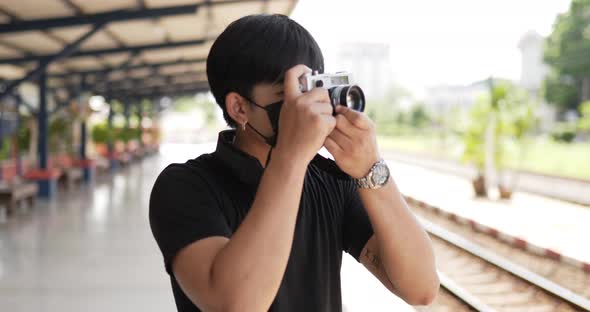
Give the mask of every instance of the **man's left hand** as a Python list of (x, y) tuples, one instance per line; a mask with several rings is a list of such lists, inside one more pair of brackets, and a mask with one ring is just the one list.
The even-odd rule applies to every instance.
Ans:
[(380, 160), (379, 154), (376, 141), (375, 126), (371, 120), (363, 113), (352, 110), (347, 107), (341, 105), (337, 105), (336, 110), (336, 127), (326, 139), (324, 146), (334, 157), (336, 163), (342, 171), (354, 178), (361, 178), (367, 175), (373, 165)]

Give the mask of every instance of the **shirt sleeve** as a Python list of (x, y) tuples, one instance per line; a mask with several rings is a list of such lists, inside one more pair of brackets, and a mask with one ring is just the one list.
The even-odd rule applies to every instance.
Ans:
[(343, 226), (343, 250), (350, 254), (360, 263), (360, 255), (365, 245), (373, 234), (373, 229), (368, 216), (357, 189), (353, 182), (349, 180), (345, 184), (345, 192), (348, 196), (347, 200), (344, 201)]
[(218, 236), (231, 237), (231, 232), (212, 189), (203, 178), (193, 171), (180, 164), (173, 164), (164, 169), (155, 182), (151, 193), (149, 205), (149, 220), (152, 233), (162, 253), (166, 270), (168, 274), (172, 275), (171, 263), (175, 255), (183, 248), (194, 242), (207, 237)]

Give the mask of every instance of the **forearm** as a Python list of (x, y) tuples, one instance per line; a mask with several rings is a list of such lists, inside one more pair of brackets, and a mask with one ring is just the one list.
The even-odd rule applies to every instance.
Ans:
[(225, 247), (218, 253), (212, 266), (211, 279), (212, 288), (220, 290), (226, 300), (230, 300), (229, 305), (238, 304), (240, 311), (259, 311), (268, 309), (276, 295), (285, 271), (292, 245), (294, 230), (307, 165), (292, 163), (280, 155), (273, 156), (260, 182), (256, 196), (250, 210), (244, 220)]
[(395, 289), (395, 292), (408, 301), (417, 302), (427, 301), (426, 297), (431, 297), (438, 287), (438, 280), (433, 252), (429, 237), (407, 206), (394, 181), (391, 179), (384, 187), (374, 190), (366, 189), (358, 190), (372, 224), (378, 244), (380, 261)]

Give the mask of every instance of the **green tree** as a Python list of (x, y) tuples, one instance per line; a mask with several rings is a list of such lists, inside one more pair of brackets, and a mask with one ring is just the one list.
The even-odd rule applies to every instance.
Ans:
[(576, 108), (579, 102), (579, 92), (573, 79), (565, 79), (568, 77), (561, 77), (554, 69), (546, 78), (543, 84), (543, 90), (545, 99), (550, 103), (556, 105), (561, 112), (562, 112)]
[(473, 164), (481, 174), (483, 172), (485, 164), (485, 135), (492, 110), (488, 96), (481, 96), (471, 108), (469, 112), (469, 116), (461, 130), (463, 145), (463, 150), (462, 161)]
[(583, 131), (588, 132), (590, 132), (590, 101), (586, 101), (580, 105), (579, 109), (581, 117), (578, 122), (578, 128)]
[(98, 124), (96, 124), (91, 130), (91, 137), (93, 142), (96, 143), (102, 143), (106, 144), (107, 143), (112, 139), (113, 135), (112, 130), (110, 130), (106, 122)]
[(551, 34), (546, 41), (544, 61), (552, 67), (552, 72), (544, 83), (545, 98), (551, 103), (556, 104), (561, 111), (577, 107), (582, 101), (590, 100), (590, 56), (590, 11), (590, 0), (572, 0), (569, 11), (558, 16)]
[(419, 103), (412, 107), (412, 108), (409, 113), (410, 117), (410, 122), (411, 126), (417, 129), (420, 129), (424, 127), (427, 123), (431, 121), (430, 117), (427, 112), (423, 104)]

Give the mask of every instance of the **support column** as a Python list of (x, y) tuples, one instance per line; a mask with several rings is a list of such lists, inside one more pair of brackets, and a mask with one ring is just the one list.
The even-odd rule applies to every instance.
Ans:
[(83, 93), (86, 88), (86, 77), (84, 74), (81, 78), (79, 92), (78, 100), (81, 110), (83, 117), (80, 124), (80, 143), (79, 150), (80, 166), (83, 171), (83, 179), (84, 183), (88, 183), (92, 182), (94, 177), (95, 171), (95, 165), (93, 160), (87, 158), (87, 144), (88, 140), (86, 112), (88, 103), (81, 101), (87, 99), (83, 98)]
[(40, 74), (38, 79), (39, 95), (39, 108), (37, 116), (38, 130), (38, 170), (34, 172), (32, 178), (37, 180), (39, 188), (39, 196), (45, 198), (53, 198), (55, 195), (57, 187), (57, 179), (60, 174), (49, 168), (49, 160), (48, 139), (49, 135), (47, 101), (47, 79), (46, 72), (44, 69)]
[(80, 128), (80, 140), (79, 155), (80, 159), (85, 160), (87, 159), (86, 151), (87, 149), (87, 126), (85, 118), (81, 123)]
[(118, 169), (119, 165), (115, 152), (114, 148), (113, 125), (114, 109), (113, 111), (112, 98), (107, 94), (106, 101), (109, 105), (109, 112), (107, 122), (109, 134), (109, 137), (107, 145), (110, 167), (111, 171), (115, 171)]
[(140, 141), (139, 143), (142, 150), (142, 152), (144, 148), (143, 135), (143, 123), (142, 125), (143, 117), (143, 104), (140, 100), (137, 107), (138, 123), (140, 135)]
[(15, 145), (14, 143), (15, 149), (15, 159), (16, 171), (16, 175), (20, 177), (23, 174), (22, 161), (20, 149), (18, 145), (19, 143), (19, 133), (21, 125), (20, 108), (21, 103), (21, 99), (20, 96), (15, 96), (16, 106), (15, 104), (16, 116), (16, 126)]
[(128, 100), (125, 100), (124, 105), (124, 111), (125, 123), (124, 127), (125, 129), (129, 129), (130, 125), (130, 105)]
[(129, 99), (124, 99), (123, 106), (124, 104), (124, 116), (125, 120), (124, 129), (123, 128), (124, 133), (125, 141), (124, 139), (125, 149), (125, 156), (128, 161), (130, 161), (134, 159), (135, 155), (134, 151), (130, 150), (129, 145), (128, 137), (130, 126), (130, 104)]

